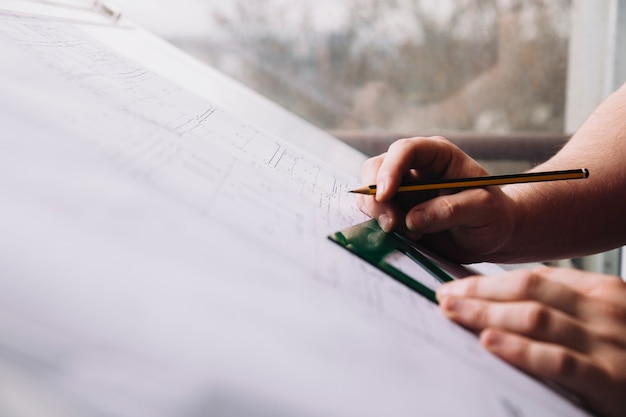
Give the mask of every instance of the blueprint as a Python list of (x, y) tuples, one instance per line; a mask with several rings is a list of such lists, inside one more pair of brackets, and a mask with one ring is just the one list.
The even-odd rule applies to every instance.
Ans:
[(150, 416), (409, 416), (418, 415), (581, 416), (587, 414), (550, 388), (501, 362), (481, 348), (475, 335), (446, 320), (434, 305), (326, 239), (329, 234), (365, 220), (348, 190), (360, 185), (358, 179), (290, 144), (289, 140), (268, 135), (92, 38), (69, 23), (3, 13), (0, 17), (0, 218), (0, 415)]

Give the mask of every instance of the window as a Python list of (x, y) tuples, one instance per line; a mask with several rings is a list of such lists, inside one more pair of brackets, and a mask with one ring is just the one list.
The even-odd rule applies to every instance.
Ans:
[[(474, 131), (494, 133), (527, 132), (559, 132), (563, 131), (570, 1), (426, 0), (358, 0), (309, 2), (304, 0), (234, 0), (226, 4), (202, 5), (197, 33), (190, 33), (183, 21), (179, 30), (165, 34), (171, 42), (251, 87), (321, 128), (333, 131), (381, 131), (401, 133)], [(184, 2), (176, 2), (177, 8), (187, 7)], [(190, 6), (200, 3), (187, 0)]]

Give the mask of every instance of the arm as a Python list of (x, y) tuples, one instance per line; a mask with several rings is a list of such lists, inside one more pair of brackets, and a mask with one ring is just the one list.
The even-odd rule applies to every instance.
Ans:
[(359, 197), (358, 203), (362, 210), (378, 219), (384, 230), (400, 229), (413, 238), (421, 238), (436, 249), (457, 261), (525, 262), (577, 256), (615, 247), (626, 243), (626, 222), (623, 217), (626, 204), (626, 170), (623, 166), (626, 161), (626, 87), (622, 87), (605, 101), (590, 117), (559, 153), (532, 171), (588, 168), (591, 176), (585, 180), (523, 184), (467, 190), (454, 194), (445, 194), (423, 201), (416, 195), (394, 199), (394, 190), (404, 180), (414, 180), (418, 178), (453, 178), (486, 175), (486, 170), (444, 138), (417, 138), (400, 140), (392, 145), (387, 153), (371, 159), (363, 167), (363, 179), (366, 184), (375, 183), (379, 191), (376, 197)]
[(513, 239), (502, 251), (502, 255), (517, 260), (544, 260), (559, 257), (573, 257), (610, 249), (623, 245), (626, 241), (626, 110), (626, 86), (623, 86), (598, 107), (560, 152), (543, 164), (532, 170), (539, 171), (566, 168), (588, 168), (591, 176), (585, 181), (570, 181), (559, 183), (529, 184), (506, 187), (504, 191), (512, 198), (516, 212), (514, 216), (516, 220), (515, 229), (512, 233)]

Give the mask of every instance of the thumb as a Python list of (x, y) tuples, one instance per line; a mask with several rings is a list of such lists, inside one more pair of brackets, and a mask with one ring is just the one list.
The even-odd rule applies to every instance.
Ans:
[(406, 226), (411, 232), (420, 233), (436, 233), (458, 227), (471, 228), (483, 228), (488, 226), (502, 215), (501, 199), (495, 195), (502, 192), (498, 189), (490, 190), (482, 188), (462, 191), (458, 193), (442, 195), (415, 206), (406, 215)]

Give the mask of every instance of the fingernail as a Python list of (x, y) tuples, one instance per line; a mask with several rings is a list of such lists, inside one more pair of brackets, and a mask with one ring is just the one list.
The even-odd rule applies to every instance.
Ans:
[(439, 300), (439, 304), (441, 311), (445, 317), (451, 320), (455, 321), (459, 321), (463, 316), (464, 300), (454, 297), (445, 297)]
[(441, 297), (454, 295), (459, 296), (464, 294), (462, 281), (452, 281), (454, 282), (449, 282), (441, 285), (436, 291), (437, 297)]
[(482, 332), (480, 336), (480, 340), (484, 347), (490, 350), (494, 350), (503, 344), (505, 336), (503, 333), (489, 329)]
[(443, 298), (440, 305), (443, 311), (452, 313), (460, 311), (462, 309), (464, 302), (463, 300), (455, 297), (447, 297)]
[(390, 232), (392, 228), (392, 221), (391, 217), (387, 214), (381, 214), (378, 219), (378, 222), (381, 228), (386, 232)]

